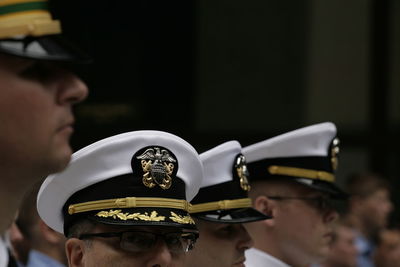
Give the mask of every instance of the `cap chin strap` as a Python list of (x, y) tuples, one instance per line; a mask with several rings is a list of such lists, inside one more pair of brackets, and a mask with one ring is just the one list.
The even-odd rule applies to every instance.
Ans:
[(251, 207), (252, 203), (250, 198), (241, 198), (243, 199), (228, 200), (224, 200), (212, 202), (197, 204), (192, 205), (189, 211), (191, 213), (198, 213), (207, 211), (218, 210), (224, 210), (240, 208), (246, 208)]
[(325, 181), (333, 183), (335, 180), (335, 176), (331, 173), (323, 171), (319, 171), (310, 169), (297, 168), (293, 167), (279, 166), (273, 165), (268, 167), (268, 170), (270, 174), (275, 175), (281, 175), (297, 177), (304, 178), (319, 180)]
[(70, 215), (83, 212), (108, 209), (123, 208), (148, 207), (155, 208), (165, 208), (178, 209), (183, 210), (189, 212), (191, 204), (185, 200), (162, 198), (134, 197), (125, 197), (127, 198), (110, 199), (86, 202), (69, 205), (68, 212)]

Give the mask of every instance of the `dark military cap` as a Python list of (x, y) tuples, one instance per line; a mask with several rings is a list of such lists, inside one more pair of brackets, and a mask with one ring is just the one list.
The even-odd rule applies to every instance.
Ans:
[(327, 193), (336, 198), (344, 198), (348, 195), (340, 189), (335, 183), (335, 171), (338, 165), (339, 141), (336, 135), (336, 128), (334, 124), (329, 122), (325, 122), (298, 129), (243, 148), (243, 153), (247, 158), (251, 181), (270, 179), (284, 179), (298, 183)]
[(101, 140), (82, 149), (73, 154), (71, 162), (63, 172), (47, 177), (40, 189), (37, 202), (39, 215), (50, 227), (59, 232), (67, 234), (69, 227), (82, 218), (105, 224), (127, 226), (171, 226), (183, 229), (196, 229), (195, 224), (188, 212), (190, 206), (189, 202), (198, 191), (202, 181), (203, 173), (202, 165), (198, 154), (190, 144), (175, 135), (158, 131), (136, 131), (118, 135)]
[(251, 199), (247, 197), (250, 189), (247, 178), (248, 174), (245, 158), (241, 153), (241, 145), (236, 141), (229, 141), (201, 154), (200, 157), (203, 163), (204, 175), (203, 183), (199, 192), (191, 202), (192, 206), (191, 211), (192, 216), (207, 221), (223, 223), (242, 223), (262, 220), (271, 218), (263, 214), (252, 208)]
[(48, 0), (2, 0), (0, 3), (0, 52), (17, 56), (34, 59), (55, 61), (84, 63), (89, 62), (90, 58), (83, 52), (61, 36), (61, 26), (59, 20), (53, 20), (48, 8)]

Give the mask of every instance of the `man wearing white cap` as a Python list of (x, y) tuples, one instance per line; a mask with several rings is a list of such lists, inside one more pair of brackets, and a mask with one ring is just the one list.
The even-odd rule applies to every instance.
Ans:
[(333, 200), (343, 200), (347, 195), (336, 186), (334, 172), (338, 163), (338, 139), (336, 139), (336, 126), (332, 123), (321, 123), (293, 131), (249, 146), (243, 149), (243, 154), (247, 157), (252, 189), (250, 196), (253, 201), (253, 205), (257, 210), (273, 217), (272, 219), (249, 224), (248, 229), (255, 242), (254, 247), (246, 252), (246, 267), (277, 266), (308, 266), (323, 259), (328, 252), (333, 233), (333, 225), (338, 216)]
[(215, 267), (244, 266), (245, 257), (244, 252), (252, 246), (253, 241), (244, 227), (245, 223), (267, 219), (269, 217), (251, 208), (251, 199), (248, 198), (248, 192), (250, 189), (247, 178), (248, 174), (245, 159), (241, 152), (241, 145), (236, 141), (229, 141), (201, 154), (200, 157), (203, 163), (204, 177), (201, 189), (192, 202), (191, 214), (194, 218), (199, 229), (200, 236), (198, 241), (194, 250), (188, 253), (186, 260), (186, 267)]
[(188, 212), (190, 206), (188, 202), (198, 192), (203, 176), (201, 161), (195, 149), (188, 143), (175, 135), (158, 131), (137, 131), (122, 134), (101, 140), (74, 153), (70, 164), (64, 172), (48, 177), (43, 183), (38, 195), (38, 210), (41, 217), (51, 228), (67, 235), (66, 249), (69, 266), (99, 267), (104, 266), (136, 266), (140, 267), (153, 266), (182, 266), (185, 253), (192, 248), (198, 236), (198, 232), (194, 222)]

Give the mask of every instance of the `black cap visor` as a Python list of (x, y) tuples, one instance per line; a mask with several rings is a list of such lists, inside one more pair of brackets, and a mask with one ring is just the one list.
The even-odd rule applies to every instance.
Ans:
[(81, 218), (85, 218), (97, 223), (116, 226), (161, 226), (174, 227), (187, 230), (198, 230), (191, 216), (184, 210), (164, 208), (149, 208), (132, 208), (99, 210), (95, 211), (86, 212), (65, 218), (64, 225), (64, 232), (67, 233), (70, 225), (72, 225)]
[(192, 217), (203, 220), (212, 222), (221, 223), (245, 223), (258, 221), (273, 218), (260, 212), (253, 208), (237, 208), (239, 209), (220, 210), (216, 210), (198, 213), (191, 213)]
[(91, 58), (86, 54), (68, 41), (60, 35), (46, 35), (48, 36), (36, 37), (30, 37), (30, 36), (23, 38), (13, 38), (0, 40), (0, 52), (16, 56), (39, 60), (54, 61), (70, 63), (80, 63), (82, 64), (91, 62)]
[(303, 178), (294, 178), (296, 179), (291, 178), (295, 181), (301, 184), (316, 190), (321, 191), (330, 195), (332, 198), (340, 200), (346, 200), (349, 196), (346, 192), (342, 191), (339, 187), (332, 183), (327, 182), (318, 180), (314, 180)]

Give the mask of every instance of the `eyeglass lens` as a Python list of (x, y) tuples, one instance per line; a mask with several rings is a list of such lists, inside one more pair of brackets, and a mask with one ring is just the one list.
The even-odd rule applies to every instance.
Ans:
[(124, 232), (121, 236), (120, 245), (122, 249), (133, 252), (140, 252), (148, 250), (152, 248), (157, 242), (160, 237), (164, 240), (169, 250), (174, 253), (179, 253), (186, 252), (193, 248), (194, 243), (196, 238), (193, 233), (171, 233), (161, 234), (141, 232)]

